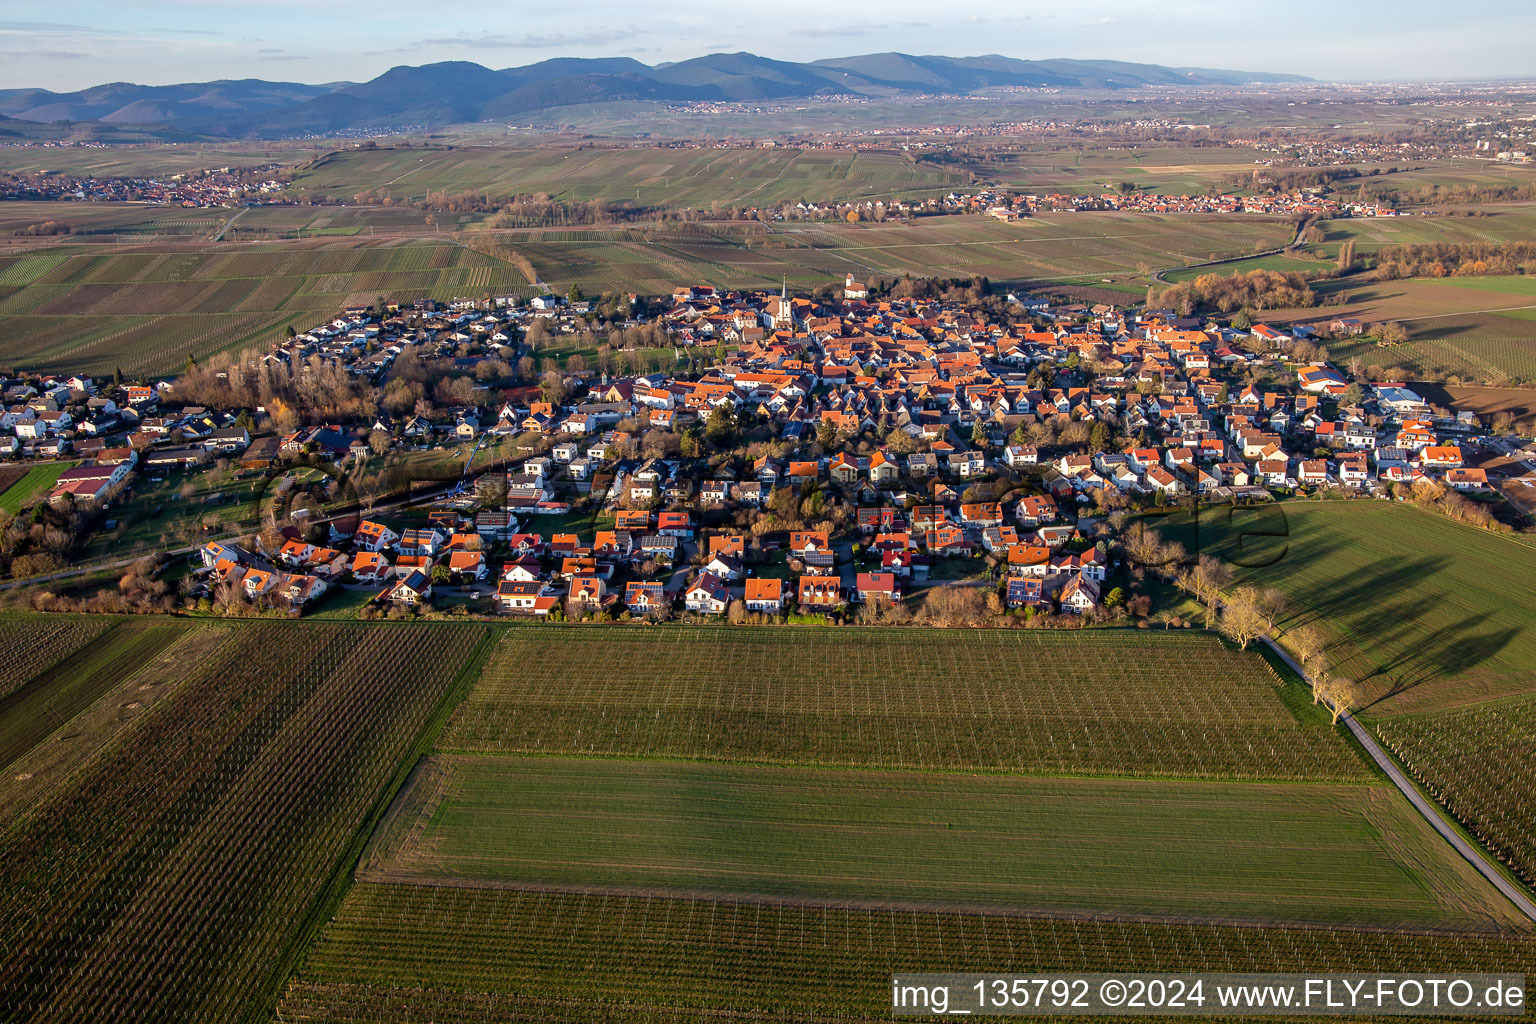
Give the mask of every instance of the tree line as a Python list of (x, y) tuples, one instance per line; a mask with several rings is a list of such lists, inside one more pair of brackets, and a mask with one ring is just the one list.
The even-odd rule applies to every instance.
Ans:
[(1523, 274), (1536, 258), (1536, 242), (1512, 241), (1501, 243), (1419, 243), (1383, 247), (1377, 252), (1375, 271), (1377, 278), (1383, 280), (1417, 277), (1437, 278), (1455, 276), (1510, 275)]

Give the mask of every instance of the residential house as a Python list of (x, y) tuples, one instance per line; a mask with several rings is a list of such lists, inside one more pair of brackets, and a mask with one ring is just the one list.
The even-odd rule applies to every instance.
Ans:
[(1093, 580), (1080, 576), (1073, 576), (1061, 592), (1060, 603), (1063, 610), (1078, 614), (1084, 614), (1092, 611), (1098, 607), (1100, 602), (1099, 585)]
[(430, 575), (420, 569), (414, 569), (398, 579), (380, 595), (379, 600), (409, 606), (416, 606), (430, 602), (432, 586)]
[(748, 611), (776, 615), (783, 611), (784, 582), (775, 578), (751, 578), (745, 582), (745, 605)]
[(893, 603), (900, 600), (900, 586), (896, 574), (884, 572), (861, 572), (856, 574), (853, 600), (857, 602), (882, 601)]
[(703, 614), (721, 614), (726, 611), (730, 598), (729, 591), (724, 581), (707, 571), (700, 574), (685, 592), (685, 606), (687, 610)]
[(357, 552), (350, 567), (353, 577), (358, 583), (375, 584), (388, 580), (394, 573), (393, 565), (380, 553), (366, 550)]
[(498, 585), (497, 602), (504, 612), (545, 616), (559, 605), (559, 596), (548, 591), (544, 583), (536, 581), (503, 581)]
[(670, 610), (671, 603), (666, 594), (662, 583), (651, 581), (635, 581), (627, 584), (625, 592), (625, 604), (632, 615), (653, 616), (664, 614)]
[(370, 552), (382, 551), (392, 546), (400, 539), (400, 535), (383, 524), (369, 520), (363, 520), (358, 526), (353, 535), (354, 545), (363, 551)]
[(823, 611), (836, 609), (844, 603), (838, 577), (806, 575), (799, 578), (797, 589), (797, 604), (802, 611)]
[(1008, 608), (1041, 607), (1046, 604), (1043, 579), (1036, 577), (1017, 577), (1008, 579), (1006, 595), (1006, 604)]

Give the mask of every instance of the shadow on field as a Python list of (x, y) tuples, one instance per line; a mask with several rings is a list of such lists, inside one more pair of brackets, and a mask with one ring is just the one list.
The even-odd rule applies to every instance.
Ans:
[[(1369, 668), (1361, 665), (1360, 681), (1384, 687), (1372, 705), (1421, 686), (1475, 669), (1513, 641), (1519, 632), (1512, 629), (1488, 629), (1482, 616), (1466, 615), (1451, 624), (1427, 632), (1422, 624), (1453, 599), (1446, 590), (1402, 589), (1420, 580), (1431, 579), (1451, 561), (1442, 555), (1384, 559), (1315, 587), (1312, 593), (1301, 598), (1310, 614), (1300, 621), (1318, 620), (1347, 629), (1346, 637), (1367, 638), (1376, 650), (1388, 652), (1386, 659)], [(1304, 554), (1309, 559), (1326, 559), (1332, 552), (1325, 547), (1309, 545)]]

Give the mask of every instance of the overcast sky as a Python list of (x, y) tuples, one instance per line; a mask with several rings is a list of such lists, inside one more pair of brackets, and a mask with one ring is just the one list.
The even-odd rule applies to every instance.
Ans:
[(1017, 0), (978, 8), (920, 0), (889, 0), (877, 6), (790, 0), (739, 6), (712, 0), (651, 0), (644, 4), (606, 0), (534, 5), (434, 0), (155, 0), (41, 3), (0, 2), (0, 88), (34, 86), (66, 91), (112, 81), (158, 84), (244, 77), (316, 83), (370, 79), (393, 65), (463, 59), (500, 69), (558, 56), (632, 56), (647, 63), (680, 60), (710, 52), (746, 50), (777, 59), (802, 60), (892, 50), (960, 56), (995, 53), (1022, 58), (1072, 57), (1299, 73), (1335, 80), (1536, 77), (1536, 1), (1486, 0), (1452, 6), (1428, 0), (1296, 0), (1283, 4), (1235, 4), (1227, 0), (1106, 0), (1088, 5)]

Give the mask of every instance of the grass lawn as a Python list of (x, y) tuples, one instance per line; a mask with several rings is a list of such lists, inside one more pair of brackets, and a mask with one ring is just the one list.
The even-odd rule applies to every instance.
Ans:
[(307, 619), (336, 620), (356, 620), (359, 612), (371, 602), (383, 588), (364, 590), (350, 590), (337, 586), (329, 588), (322, 598), (303, 616)]
[(1046, 779), (562, 758), (468, 758), (454, 761), (440, 802), (419, 807), (424, 819), (374, 869), (378, 879), (488, 882), (570, 889), (902, 906), (1123, 914), (1135, 916), (1400, 926), (1512, 922), (1512, 910), (1436, 839), (1394, 790), (1381, 786), (1266, 785)]
[[(215, 532), (256, 527), (259, 523), (258, 501), (268, 483), (262, 474), (221, 473), (212, 467), (165, 471), (159, 475), (139, 473), (125, 499), (104, 513), (103, 520), (117, 521), (116, 528), (97, 530), (87, 543), (82, 556), (85, 560), (161, 550), (200, 542), (203, 522), (216, 523)], [(190, 483), (192, 492), (184, 497), (181, 489)]]
[[(1236, 569), (1237, 582), (1282, 589), (1288, 595), (1293, 612), (1283, 626), (1316, 620), (1334, 637), (1330, 655), (1335, 670), (1364, 678), (1380, 697), (1368, 713), (1380, 715), (1427, 709), (1536, 690), (1536, 604), (1511, 594), (1536, 576), (1536, 547), (1522, 540), (1480, 531), (1414, 508), (1374, 501), (1289, 502), (1271, 509), (1239, 513), (1225, 523), (1216, 512), (1202, 515), (1199, 550), (1254, 567)], [(1189, 530), (1175, 531), (1191, 547)]]
[(25, 474), (0, 493), (0, 510), (13, 514), (44, 496), (54, 487), (62, 473), (78, 463), (72, 462), (55, 462), (30, 467)]
[(985, 558), (972, 556), (936, 556), (931, 559), (928, 580), (933, 583), (960, 580), (980, 579), (986, 574), (987, 567)]

